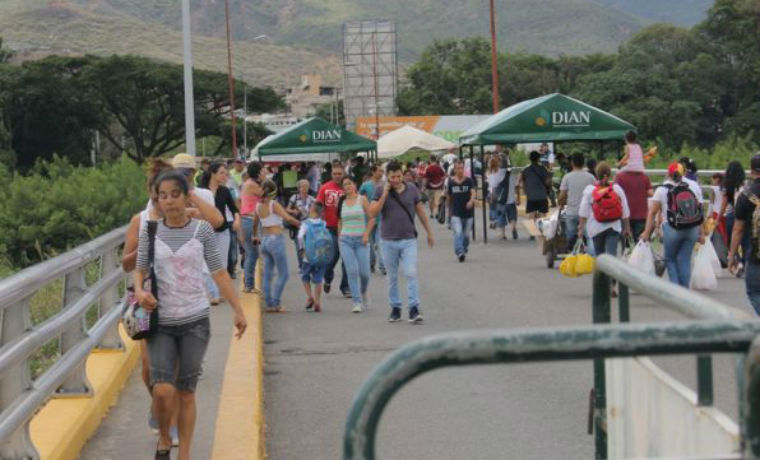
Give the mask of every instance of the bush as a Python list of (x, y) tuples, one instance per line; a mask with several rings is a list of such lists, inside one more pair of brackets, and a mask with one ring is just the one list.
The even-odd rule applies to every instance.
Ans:
[(20, 269), (67, 251), (113, 229), (126, 224), (132, 215), (143, 207), (147, 199), (144, 173), (137, 164), (125, 157), (116, 162), (95, 167), (76, 167), (64, 159), (57, 157), (51, 161), (38, 163), (28, 175), (10, 174), (6, 168), (0, 167), (0, 181), (7, 185), (0, 190), (0, 265)]

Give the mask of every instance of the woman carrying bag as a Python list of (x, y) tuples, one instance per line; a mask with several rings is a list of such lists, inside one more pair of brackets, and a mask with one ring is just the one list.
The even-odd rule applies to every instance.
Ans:
[(209, 304), (203, 281), (204, 265), (207, 265), (215, 281), (235, 312), (234, 324), (237, 329), (236, 337), (240, 338), (248, 326), (230, 278), (217, 247), (213, 229), (209, 223), (189, 217), (187, 209), (189, 187), (184, 175), (175, 171), (167, 171), (157, 178), (154, 186), (163, 220), (157, 224), (154, 261), (158, 299), (150, 292), (143, 289), (143, 283), (151, 265), (149, 254), (149, 237), (146, 228), (139, 237), (136, 270), (134, 275), (135, 295), (141, 307), (150, 312), (158, 309), (158, 327), (147, 338), (153, 401), (159, 423), (159, 437), (155, 455), (155, 459), (169, 459), (171, 446), (169, 428), (176, 393), (179, 400), (179, 459), (189, 459), (196, 415), (195, 392), (203, 358), (210, 337)]

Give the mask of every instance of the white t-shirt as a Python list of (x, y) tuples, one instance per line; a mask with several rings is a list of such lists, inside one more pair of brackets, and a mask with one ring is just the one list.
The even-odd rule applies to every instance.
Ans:
[(495, 193), (497, 187), (503, 180), (506, 174), (506, 168), (501, 168), (496, 172), (492, 172), (489, 170), (486, 174), (487, 183), (488, 183), (489, 194), (492, 195)]
[[(672, 179), (666, 179), (663, 183), (663, 185), (657, 188), (652, 199), (655, 202), (659, 202), (661, 207), (661, 214), (663, 223), (667, 222), (668, 197), (667, 199), (668, 189), (667, 185), (675, 185)], [(701, 203), (703, 200), (703, 194), (699, 185), (695, 181), (685, 178), (681, 179), (686, 183)]]
[[(588, 234), (591, 238), (604, 231), (611, 228), (619, 233), (622, 232), (621, 218), (615, 221), (602, 223), (595, 220), (592, 208), (592, 194), (596, 186), (592, 184), (586, 187), (583, 193), (579, 209), (579, 216), (587, 219), (586, 230)], [(622, 218), (626, 219), (630, 218), (630, 212), (625, 193), (621, 187), (617, 184), (612, 184), (613, 189), (620, 199), (622, 204), (623, 210)]]

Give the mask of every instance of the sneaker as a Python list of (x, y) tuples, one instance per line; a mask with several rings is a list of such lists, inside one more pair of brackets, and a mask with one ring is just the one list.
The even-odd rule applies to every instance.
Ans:
[(517, 229), (512, 229), (512, 236), (514, 240), (517, 240), (518, 238), (518, 234)]
[(158, 435), (159, 433), (159, 424), (157, 419), (152, 415), (152, 409), (149, 413), (149, 420), (148, 422), (149, 428), (154, 435)]
[(458, 256), (458, 259), (460, 263), (464, 262), (466, 257), (464, 253)]
[(314, 306), (314, 300), (310, 298), (311, 299), (308, 299), (306, 306), (305, 304), (305, 309), (308, 310), (312, 310), (312, 309)]
[(389, 317), (388, 318), (388, 322), (392, 322), (392, 323), (401, 321), (401, 309), (399, 308), (392, 308), (392, 310)]
[(361, 313), (362, 311), (362, 304), (360, 303), (355, 303), (353, 304), (352, 313)]
[(411, 307), (409, 311), (409, 323), (413, 323), (414, 324), (423, 322), (423, 318), (418, 308), (419, 307)]
[(172, 426), (169, 432), (172, 444), (172, 447), (177, 447), (179, 446), (179, 442), (178, 427), (176, 426)]
[(370, 301), (368, 293), (364, 293), (363, 295), (362, 293), (362, 304), (364, 309), (368, 309), (370, 305)]
[(330, 292), (331, 286), (329, 283), (324, 283), (323, 288), (323, 289), (326, 294)]

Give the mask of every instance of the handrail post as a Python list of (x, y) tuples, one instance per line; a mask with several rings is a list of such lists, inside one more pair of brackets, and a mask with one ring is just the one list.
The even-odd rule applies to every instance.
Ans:
[[(109, 288), (101, 298), (99, 308), (99, 318), (104, 316), (112, 309), (121, 307), (119, 300), (119, 284), (115, 284)], [(117, 350), (124, 350), (125, 348), (119, 333), (119, 324), (117, 323), (105, 334), (98, 345), (98, 349)], [(118, 262), (116, 249), (112, 249), (105, 252), (101, 259), (100, 269), (101, 279), (114, 271), (122, 269), (117, 264)]]
[[(594, 374), (594, 407), (595, 459), (600, 460), (607, 459), (606, 389), (605, 359), (596, 357), (593, 362)], [(611, 288), (610, 276), (598, 270), (594, 272), (592, 301), (593, 309), (593, 323), (611, 323), (611, 304), (610, 300)]]
[[(0, 311), (0, 347), (10, 344), (31, 328), (31, 321), (29, 311), (29, 298), (26, 298)], [(31, 380), (27, 359), (10, 368), (4, 378), (0, 380), (0, 411), (6, 410), (23, 393), (31, 388)], [(0, 459), (38, 459), (39, 455), (31, 440), (29, 429), (29, 420), (18, 427), (14, 434), (4, 440), (0, 441)]]
[(623, 283), (618, 283), (619, 297), (618, 301), (619, 305), (619, 322), (624, 323), (630, 322), (630, 291), (627, 285)]
[(712, 406), (714, 401), (713, 380), (713, 374), (712, 359), (710, 355), (699, 355), (697, 358), (697, 382), (698, 406), (707, 407)]
[(744, 392), (738, 396), (742, 402), (739, 413), (742, 438), (742, 447), (744, 458), (749, 459), (756, 459), (760, 458), (760, 337), (756, 337), (753, 341), (746, 356), (745, 361), (743, 380), (744, 382)]
[[(58, 396), (73, 396), (92, 395), (92, 387), (87, 378), (86, 371), (86, 362), (82, 362), (76, 366), (68, 377), (57, 391)], [(87, 288), (85, 277), (85, 268), (81, 267), (65, 275), (64, 283), (63, 308), (70, 306), (86, 292)], [(79, 319), (62, 333), (60, 343), (61, 355), (64, 355), (70, 350), (76, 347), (78, 343), (86, 338), (86, 315), (82, 315)]]

